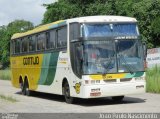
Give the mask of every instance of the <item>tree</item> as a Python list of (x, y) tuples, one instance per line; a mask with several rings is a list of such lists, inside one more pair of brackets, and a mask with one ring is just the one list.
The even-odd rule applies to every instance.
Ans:
[(156, 47), (160, 46), (160, 42), (159, 35), (157, 32), (160, 27), (158, 27), (159, 25), (159, 18), (156, 17), (159, 16), (160, 12), (160, 0), (95, 0), (59, 0), (58, 2), (46, 5), (44, 5), (47, 9), (47, 10), (44, 15), (43, 22), (43, 24), (55, 21), (62, 19), (66, 19), (70, 18), (83, 16), (100, 15), (116, 15), (134, 17), (138, 20), (138, 25), (142, 36), (142, 40), (146, 42), (148, 46), (148, 48)]
[(160, 16), (156, 17), (153, 21), (151, 25), (151, 28), (153, 32), (154, 42), (154, 44), (160, 44), (160, 17), (158, 17)]
[(67, 19), (76, 17), (85, 16), (97, 15), (99, 14), (104, 15), (110, 13), (109, 11), (108, 13), (108, 7), (107, 5), (108, 1), (104, 0), (96, 0), (98, 1), (90, 0), (58, 0), (60, 1), (50, 4), (44, 5), (45, 8), (46, 6), (47, 11), (45, 12), (44, 17), (42, 22), (43, 24), (48, 23), (59, 20), (63, 19)]
[(67, 1), (63, 0), (65, 1), (59, 0), (61, 1), (51, 4), (47, 5), (43, 5), (47, 8), (47, 10), (44, 15), (44, 18), (42, 22), (43, 24), (48, 23), (59, 20), (64, 19), (72, 18), (77, 16), (81, 16), (82, 15), (82, 11), (78, 6), (77, 4), (71, 4)]
[(159, 16), (160, 12), (160, 1), (158, 0), (144, 0), (140, 1), (134, 4), (133, 9), (132, 7), (133, 11), (133, 16), (136, 17), (139, 22), (140, 32), (142, 34), (143, 40), (147, 42), (149, 48), (160, 46), (160, 44), (157, 43), (159, 42), (155, 42), (154, 30), (151, 26), (151, 25), (154, 21), (157, 16)]
[(9, 62), (10, 46), (10, 40), (12, 36), (14, 33), (23, 32), (33, 28), (33, 24), (31, 22), (22, 20), (16, 20), (10, 23), (6, 26), (4, 26), (0, 27), (0, 39), (1, 37), (0, 42), (0, 63), (2, 64), (3, 68), (7, 67), (9, 66)]
[(6, 32), (6, 26), (0, 26), (0, 68), (1, 68), (2, 63), (1, 62), (3, 61), (1, 61), (3, 58), (2, 59), (3, 47), (2, 47), (4, 44), (4, 40), (3, 39), (5, 38)]

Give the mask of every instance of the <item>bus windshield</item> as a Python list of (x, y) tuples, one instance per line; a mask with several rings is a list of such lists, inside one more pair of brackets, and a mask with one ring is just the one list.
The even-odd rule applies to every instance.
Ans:
[(108, 72), (109, 73), (116, 73), (116, 58), (114, 45), (114, 41), (112, 40), (108, 40), (104, 41), (88, 41), (84, 42), (84, 64), (83, 68), (84, 74), (96, 74), (100, 73), (100, 74)]
[(143, 66), (144, 68), (143, 59), (143, 50), (142, 43), (138, 40), (119, 40), (117, 43), (117, 54), (118, 68), (119, 72), (129, 72), (127, 71), (131, 72), (142, 71), (144, 70)]
[(122, 40), (116, 40), (113, 39), (109, 40), (98, 40), (84, 41), (84, 55), (83, 70), (84, 74), (104, 74), (109, 73), (126, 72), (130, 72), (143, 71), (143, 54), (142, 43), (138, 40), (126, 40), (128, 39)]
[(98, 37), (111, 36), (115, 36), (130, 35), (134, 36), (136, 35), (137, 37), (138, 33), (139, 35), (136, 23), (125, 23), (109, 24), (102, 24), (96, 23), (98, 24), (94, 23), (96, 24), (83, 24), (83, 33), (84, 37)]

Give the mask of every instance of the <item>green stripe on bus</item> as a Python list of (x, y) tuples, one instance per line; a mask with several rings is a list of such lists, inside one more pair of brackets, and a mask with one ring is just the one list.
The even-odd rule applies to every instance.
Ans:
[(140, 77), (144, 75), (144, 72), (136, 72), (134, 77)]
[(54, 80), (56, 71), (58, 58), (59, 54), (59, 52), (54, 52), (56, 53), (52, 53), (44, 54), (43, 59), (42, 65), (41, 74), (39, 82), (40, 85), (51, 85)]
[(144, 75), (144, 72), (136, 72), (132, 74), (131, 73), (127, 73), (125, 77), (126, 78), (127, 78), (140, 77)]

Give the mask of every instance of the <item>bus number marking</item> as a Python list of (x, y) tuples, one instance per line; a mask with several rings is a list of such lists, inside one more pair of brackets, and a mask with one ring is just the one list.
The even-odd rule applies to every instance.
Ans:
[(110, 75), (106, 76), (108, 75), (103, 75), (103, 79), (105, 80), (110, 79), (114, 78)]

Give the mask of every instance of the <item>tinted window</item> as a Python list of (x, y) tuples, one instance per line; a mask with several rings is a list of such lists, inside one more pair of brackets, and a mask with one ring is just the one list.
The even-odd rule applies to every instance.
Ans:
[(78, 23), (74, 23), (70, 24), (70, 40), (74, 40), (78, 38), (80, 35), (79, 34), (80, 30), (79, 25)]
[(28, 37), (27, 37), (23, 39), (22, 40), (22, 52), (25, 53), (23, 52), (28, 52)]
[(11, 41), (11, 54), (15, 54), (15, 41)]
[(35, 51), (35, 50), (36, 46), (35, 48), (36, 44), (36, 39), (35, 38), (37, 37), (33, 36), (31, 37), (29, 37), (29, 51), (32, 51), (30, 52)]
[(44, 50), (45, 49), (45, 45), (46, 35), (45, 33), (42, 33), (38, 35), (37, 38), (37, 50)]
[(21, 41), (22, 40), (18, 39), (15, 41), (15, 53), (20, 53), (20, 45)]
[(103, 37), (108, 36), (119, 35), (123, 36), (121, 35), (138, 35), (138, 31), (137, 26), (135, 23), (125, 23), (109, 24), (101, 24), (97, 23), (99, 24), (84, 24), (83, 27), (83, 33), (85, 37)]
[(47, 49), (50, 49), (55, 48), (56, 34), (56, 30), (51, 30), (51, 31), (47, 33), (47, 39), (46, 44), (47, 42), (46, 46), (47, 44)]
[(63, 27), (60, 29), (58, 29), (58, 36), (57, 36), (58, 38), (57, 41), (58, 39), (57, 44), (58, 47), (63, 47), (67, 46), (67, 27)]

